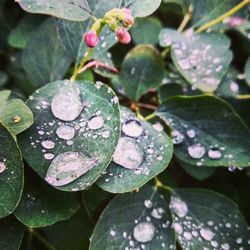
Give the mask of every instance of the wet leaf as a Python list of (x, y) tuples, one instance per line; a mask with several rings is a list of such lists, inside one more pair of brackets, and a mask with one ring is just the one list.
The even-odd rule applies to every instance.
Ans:
[(202, 33), (187, 37), (183, 37), (182, 42), (177, 42), (172, 45), (171, 55), (174, 63), (177, 68), (183, 77), (191, 84), (195, 87), (205, 92), (212, 92), (217, 89), (217, 88), (228, 69), (230, 63), (232, 59), (232, 53), (229, 49), (230, 43), (229, 39), (225, 35), (218, 33)]
[(21, 244), (25, 228), (22, 224), (15, 219), (14, 216), (10, 216), (1, 220), (0, 221), (0, 249), (7, 250), (18, 250)]
[(156, 176), (161, 172), (166, 169), (172, 157), (173, 150), (172, 141), (164, 131), (162, 126), (158, 123), (152, 126), (151, 124), (137, 119), (135, 115), (123, 106), (121, 110), (122, 132), (122, 136), (121, 136), (117, 147), (113, 157), (113, 161), (109, 166), (104, 175), (98, 180), (97, 184), (106, 191), (114, 193), (122, 193), (131, 191), (141, 187), (151, 179)]
[(80, 206), (76, 199), (75, 193), (63, 192), (55, 189), (47, 184), (38, 177), (34, 175), (29, 175), (25, 180), (24, 190), (19, 204), (17, 208), (14, 213), (17, 218), (25, 225), (32, 228), (49, 226), (57, 222), (69, 219), (72, 215), (76, 213)]
[(0, 188), (1, 192), (0, 201), (0, 218), (6, 217), (13, 212), (17, 205), (20, 199), (23, 187), (23, 165), (21, 155), (15, 140), (8, 130), (0, 124)]
[(184, 38), (182, 34), (177, 31), (173, 29), (167, 28), (165, 28), (161, 30), (159, 36), (159, 43), (161, 47), (167, 47), (173, 45), (175, 43), (181, 42)]
[(51, 18), (49, 18), (37, 29), (31, 37), (26, 47), (23, 52), (22, 59), (22, 64), (28, 78), (32, 84), (34, 86), (38, 87), (43, 85), (46, 83), (62, 79), (67, 71), (70, 64), (72, 60), (66, 53), (63, 48), (56, 34), (57, 32), (56, 26), (54, 20)]
[(158, 108), (157, 115), (164, 120), (167, 124), (171, 126), (173, 130), (172, 134), (175, 145), (175, 150), (174, 152), (178, 159), (184, 162), (199, 166), (208, 166), (212, 167), (223, 166), (227, 167), (231, 166), (242, 167), (246, 167), (250, 165), (250, 158), (248, 153), (250, 148), (249, 131), (234, 110), (225, 102), (217, 98), (208, 96), (198, 96), (194, 97), (174, 97), (169, 99)]
[(6, 84), (8, 80), (8, 76), (2, 71), (0, 71), (0, 88), (4, 86)]
[(172, 213), (173, 221), (173, 227), (176, 232), (178, 242), (183, 249), (188, 249), (192, 250), (201, 249), (221, 249), (225, 250), (230, 249), (249, 249), (250, 240), (250, 233), (245, 220), (239, 210), (237, 204), (220, 194), (209, 190), (197, 189), (176, 189), (172, 195), (170, 204), (169, 206)]
[(250, 86), (250, 57), (249, 57), (246, 63), (245, 68), (245, 74), (246, 80), (249, 86)]
[(95, 228), (91, 239), (90, 250), (109, 249), (129, 248), (150, 249), (175, 249), (175, 236), (172, 229), (170, 228), (171, 222), (170, 215), (166, 202), (160, 192), (152, 187), (148, 186), (139, 191), (138, 193), (133, 193), (118, 195), (111, 201), (102, 214)]
[(151, 88), (158, 87), (160, 84), (164, 76), (164, 66), (163, 61), (159, 54), (153, 47), (146, 45), (139, 45), (131, 50), (124, 59), (119, 77), (122, 84), (124, 85), (126, 94), (133, 100), (137, 100)]
[(0, 121), (4, 126), (8, 128), (10, 132), (14, 135), (16, 135), (20, 133), (25, 130), (32, 125), (33, 121), (33, 115), (31, 111), (25, 104), (21, 99), (9, 99), (11, 92), (6, 90), (7, 91), (1, 91), (0, 94)]
[(119, 130), (120, 124), (118, 104), (118, 99), (110, 88), (100, 82), (94, 84), (87, 81), (77, 81), (73, 83), (66, 80), (50, 83), (37, 91), (28, 99), (27, 104), (33, 112), (35, 119), (33, 126), (22, 134), (19, 140), (24, 157), (30, 166), (43, 178), (52, 185), (60, 189), (67, 191), (73, 191), (82, 190), (93, 184), (109, 164), (119, 137)]

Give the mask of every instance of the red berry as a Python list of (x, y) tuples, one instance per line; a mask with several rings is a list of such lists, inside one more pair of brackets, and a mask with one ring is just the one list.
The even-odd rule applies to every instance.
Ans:
[(131, 42), (131, 36), (127, 30), (121, 27), (119, 27), (116, 32), (116, 36), (117, 36), (119, 42), (123, 44), (127, 44)]
[(85, 42), (88, 47), (92, 48), (96, 47), (99, 41), (99, 37), (97, 35), (95, 31), (88, 31), (85, 35), (84, 40), (85, 38)]

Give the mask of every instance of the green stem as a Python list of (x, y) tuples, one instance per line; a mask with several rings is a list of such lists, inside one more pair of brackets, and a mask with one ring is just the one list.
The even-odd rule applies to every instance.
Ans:
[(156, 114), (154, 113), (153, 113), (149, 115), (145, 117), (144, 116), (144, 121), (148, 121), (154, 118), (155, 118)]
[(225, 19), (233, 15), (237, 12), (243, 8), (247, 5), (250, 4), (250, 0), (243, 0), (243, 1), (231, 9), (227, 12), (213, 20), (203, 25), (195, 31), (198, 33), (202, 32), (220, 23)]
[(154, 178), (155, 182), (155, 186), (156, 188), (160, 188), (165, 190), (171, 193), (175, 192), (174, 191), (172, 188), (165, 185), (156, 177)]
[(93, 48), (89, 48), (86, 55), (85, 55), (83, 59), (79, 65), (80, 66), (75, 67), (74, 72), (71, 78), (69, 79), (72, 81), (76, 80), (79, 73), (79, 72), (85, 64), (90, 58), (94, 50)]
[(178, 29), (177, 30), (178, 32), (182, 32), (185, 28), (190, 20), (191, 20), (192, 16), (192, 10), (193, 12), (192, 6), (190, 6), (188, 11), (185, 15)]
[(56, 248), (55, 248), (41, 235), (35, 230), (31, 228), (28, 229), (28, 230), (30, 234), (36, 237), (48, 250), (56, 250)]

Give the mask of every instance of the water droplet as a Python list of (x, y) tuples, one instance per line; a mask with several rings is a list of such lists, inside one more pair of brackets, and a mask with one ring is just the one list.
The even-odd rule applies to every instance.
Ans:
[(158, 122), (154, 124), (153, 123), (153, 127), (156, 131), (161, 132), (164, 130), (163, 126)]
[(126, 135), (130, 137), (132, 137), (136, 138), (140, 136), (141, 136), (142, 132), (143, 132), (143, 128), (141, 123), (137, 120), (133, 119), (129, 119), (131, 120), (127, 120), (124, 124), (123, 122), (122, 128), (122, 132)]
[(188, 149), (188, 154), (194, 159), (199, 159), (203, 157), (206, 152), (205, 147), (201, 145), (195, 144), (196, 145), (189, 146)]
[(128, 169), (136, 169), (142, 164), (143, 160), (143, 153), (138, 144), (134, 139), (126, 137), (122, 137), (124, 138), (120, 138), (113, 157), (113, 161), (118, 164)]
[(57, 136), (62, 139), (66, 140), (70, 140), (73, 139), (73, 138), (75, 134), (75, 129), (73, 127), (65, 125), (61, 125), (56, 131)]
[(194, 129), (189, 129), (189, 131), (188, 129), (186, 133), (188, 137), (192, 139), (193, 138), (196, 136), (196, 133)]
[(145, 200), (144, 202), (144, 206), (147, 208), (151, 208), (153, 206), (153, 202), (150, 200)]
[(17, 115), (12, 117), (12, 121), (15, 123), (19, 123), (21, 121), (21, 117)]
[(156, 219), (161, 219), (163, 214), (165, 213), (163, 212), (165, 212), (163, 208), (159, 207), (161, 208), (154, 208), (151, 213), (151, 216), (155, 218)]
[(200, 233), (203, 239), (208, 240), (206, 241), (211, 241), (213, 239), (214, 235), (214, 234), (210, 229), (202, 228), (200, 231)]
[(184, 235), (184, 238), (188, 239), (186, 240), (191, 240), (193, 236), (192, 235), (190, 232), (184, 232), (183, 237)]
[(229, 250), (230, 249), (230, 245), (227, 243), (225, 243), (221, 245), (222, 249), (225, 250)]
[(173, 227), (176, 233), (178, 234), (182, 234), (183, 233), (183, 229), (180, 223), (175, 222), (174, 224), (173, 222)]
[(0, 162), (0, 174), (4, 172), (5, 171), (7, 167), (5, 163), (6, 162)]
[(170, 210), (179, 217), (182, 218), (186, 216), (188, 212), (188, 208), (186, 203), (177, 197), (173, 196), (171, 196), (171, 200), (169, 206)]
[(184, 135), (177, 130), (173, 130), (175, 131), (172, 131), (173, 143), (176, 145), (182, 143), (184, 139)]
[(114, 237), (116, 234), (117, 233), (113, 230), (110, 230), (110, 235)]
[(149, 242), (154, 238), (155, 232), (155, 227), (152, 223), (148, 222), (142, 222), (140, 223), (134, 227), (133, 231), (133, 235), (135, 239), (139, 242), (145, 243)]
[(211, 148), (213, 149), (209, 149), (208, 154), (209, 158), (214, 159), (220, 159), (222, 156), (222, 154), (220, 150), (215, 148)]
[(109, 138), (110, 134), (110, 131), (103, 131), (101, 134), (103, 138)]
[(54, 154), (50, 153), (46, 153), (45, 152), (44, 157), (46, 160), (50, 160), (54, 158)]
[(81, 102), (80, 95), (78, 89), (73, 85), (69, 85), (71, 86), (65, 86), (59, 90), (59, 92), (53, 97), (51, 105), (51, 109), (54, 116), (64, 121), (72, 121), (76, 119), (79, 115), (81, 112), (83, 108), (83, 106)]
[(54, 186), (63, 186), (75, 180), (87, 172), (91, 169), (97, 164), (98, 160), (97, 158), (92, 158), (83, 154), (84, 153), (72, 152), (66, 152), (57, 156), (51, 163), (47, 172), (45, 180), (49, 183)]
[(88, 126), (90, 129), (95, 130), (102, 128), (104, 125), (104, 121), (102, 116), (93, 116), (88, 122)]
[(41, 142), (42, 147), (44, 147), (46, 149), (53, 149), (55, 147), (55, 143), (51, 140), (47, 139), (49, 140), (45, 140)]

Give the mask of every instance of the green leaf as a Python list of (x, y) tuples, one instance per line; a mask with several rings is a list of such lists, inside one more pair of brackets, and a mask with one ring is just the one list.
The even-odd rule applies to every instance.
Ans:
[(103, 176), (99, 179), (97, 183), (103, 190), (115, 193), (122, 193), (131, 191), (141, 187), (151, 179), (166, 169), (172, 157), (173, 150), (172, 141), (163, 130), (163, 127), (158, 123), (152, 126), (150, 123), (138, 120), (132, 112), (123, 107), (121, 110), (122, 134), (113, 157), (113, 161), (108, 168)]
[(248, 84), (250, 87), (250, 57), (249, 57), (246, 63), (245, 68), (245, 77)]
[(8, 128), (10, 132), (14, 135), (16, 135), (22, 132), (32, 125), (33, 121), (33, 115), (31, 111), (25, 104), (21, 99), (9, 99), (10, 93), (10, 91), (1, 91), (0, 94), (0, 121), (4, 126)]
[(171, 53), (173, 61), (175, 65), (183, 77), (191, 84), (195, 87), (205, 92), (212, 92), (217, 89), (217, 88), (228, 69), (230, 63), (232, 59), (232, 53), (229, 49), (230, 43), (229, 39), (225, 35), (218, 33), (203, 33), (183, 38), (181, 42), (174, 43), (172, 47)]
[(66, 250), (79, 250), (88, 249), (89, 241), (90, 236), (92, 231), (92, 225), (85, 212), (82, 208), (70, 219), (62, 222), (57, 223), (54, 225), (46, 228), (42, 228), (42, 232), (45, 237), (48, 241), (55, 249)]
[(111, 159), (119, 137), (120, 120), (118, 104), (118, 99), (112, 90), (100, 82), (94, 84), (87, 81), (82, 81), (70, 82), (67, 80), (50, 83), (37, 91), (28, 99), (27, 104), (33, 112), (35, 121), (32, 127), (24, 132), (21, 136), (19, 140), (24, 157), (30, 166), (43, 178), (48, 182), (57, 188), (67, 191), (75, 191), (84, 189), (93, 184), (95, 181), (107, 167)]
[(28, 43), (26, 48), (24, 50), (22, 57), (22, 64), (25, 71), (29, 79), (34, 86), (38, 87), (43, 85), (46, 83), (62, 79), (67, 71), (70, 64), (72, 60), (66, 53), (63, 48), (57, 36), (57, 30), (54, 19), (50, 18), (43, 23), (34, 33)]
[(142, 189), (137, 193), (132, 193), (121, 195), (117, 195), (106, 208), (99, 219), (91, 238), (90, 250), (109, 249), (156, 249), (175, 249), (175, 236), (170, 226), (171, 224), (171, 220), (170, 215), (166, 202), (160, 192), (152, 187), (148, 186)]
[(124, 85), (126, 94), (133, 100), (137, 100), (151, 88), (158, 87), (160, 84), (164, 76), (164, 64), (162, 59), (158, 53), (153, 47), (146, 45), (139, 45), (131, 50), (124, 59), (119, 77), (122, 84)]
[[(59, 38), (60, 42), (66, 53), (74, 60), (78, 63), (82, 60), (88, 48), (83, 38), (84, 34), (90, 29), (92, 24), (92, 20), (87, 21), (83, 22), (76, 22), (64, 20), (56, 20), (57, 31)], [(115, 33), (111, 32), (105, 25), (100, 35), (100, 41), (98, 45), (91, 56), (91, 58), (97, 59), (98, 61), (105, 62), (110, 55), (107, 51), (117, 42), (116, 38)]]
[(245, 220), (241, 214), (237, 205), (232, 201), (220, 194), (209, 190), (195, 189), (176, 189), (171, 198), (170, 206), (169, 206), (172, 213), (173, 221), (173, 227), (176, 232), (178, 242), (183, 249), (197, 250), (204, 249), (221, 249), (225, 250), (230, 249), (249, 249), (250, 240), (250, 233)]
[(0, 249), (5, 250), (18, 250), (21, 244), (25, 228), (25, 227), (12, 216), (10, 216), (1, 220), (0, 221)]
[(15, 48), (24, 49), (27, 45), (28, 42), (30, 38), (41, 23), (42, 20), (44, 19), (39, 16), (35, 15), (26, 15), (18, 24), (11, 32), (8, 38), (8, 42), (11, 46)]
[(217, 98), (208, 96), (198, 96), (194, 97), (172, 97), (160, 106), (157, 112), (157, 116), (164, 120), (166, 124), (170, 125), (173, 129), (172, 133), (174, 142), (176, 145), (174, 152), (178, 159), (189, 164), (201, 166), (201, 165), (213, 167), (221, 166), (230, 167), (228, 166), (243, 167), (250, 166), (250, 157), (248, 153), (250, 149), (250, 136), (249, 131), (234, 110), (225, 102)]
[(153, 44), (153, 45), (158, 43), (158, 38), (160, 31), (162, 27), (161, 22), (156, 18), (152, 17), (149, 17), (145, 18), (137, 19), (133, 26), (132, 27), (131, 32), (133, 40), (135, 43), (136, 44)]
[(16, 143), (13, 137), (7, 129), (0, 124), (0, 188), (1, 192), (0, 201), (0, 218), (6, 217), (13, 212), (17, 205), (20, 199), (23, 187), (23, 165), (20, 152)]
[(158, 94), (160, 103), (162, 103), (168, 99), (170, 97), (178, 95), (182, 95), (183, 93), (182, 86), (180, 84), (174, 83), (172, 84), (167, 84), (161, 85), (159, 89), (158, 90)]
[(83, 21), (89, 18), (93, 15), (100, 18), (103, 17), (106, 12), (114, 8), (127, 7), (131, 8), (135, 17), (142, 17), (147, 16), (151, 14), (160, 6), (161, 0), (136, 0), (132, 1), (122, 0), (111, 0), (113, 1), (105, 0), (63, 0), (59, 1), (55, 0), (43, 0), (42, 2), (39, 0), (18, 0), (18, 2), (23, 9), (29, 12), (34, 13), (46, 14), (66, 19), (77, 21)]
[(21, 198), (20, 202), (17, 208), (14, 213), (17, 218), (24, 224), (29, 227), (43, 227), (51, 225), (57, 222), (69, 219), (72, 215), (76, 213), (80, 206), (76, 199), (76, 197), (74, 193), (63, 192), (55, 189), (47, 184), (39, 178), (34, 175), (29, 175), (25, 180), (24, 191)]

